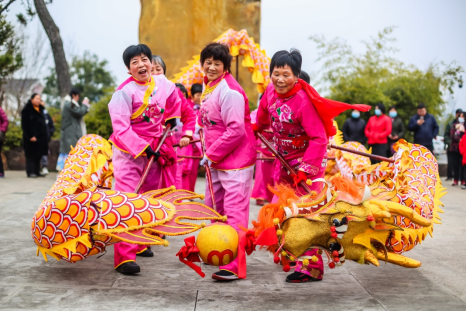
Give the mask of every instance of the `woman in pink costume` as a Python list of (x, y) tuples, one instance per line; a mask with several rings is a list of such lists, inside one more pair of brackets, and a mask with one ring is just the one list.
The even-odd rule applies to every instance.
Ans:
[[(273, 194), (268, 188), (269, 185), (272, 186), (274, 185), (273, 173), (274, 161), (272, 160), (263, 160), (257, 159), (256, 164), (254, 185), (252, 193), (252, 198), (256, 200), (256, 205), (263, 206), (265, 203), (265, 201), (272, 202)], [(273, 154), (268, 149), (258, 138), (256, 143), (257, 153), (257, 157), (263, 157), (272, 158)], [(257, 109), (251, 113), (251, 120), (252, 124), (256, 124)], [(270, 141), (273, 139), (273, 134), (269, 132), (263, 132), (264, 137)]]
[[(254, 131), (261, 131), (271, 127), (273, 131), (273, 141), (277, 150), (293, 168), (297, 171), (297, 175), (290, 175), (277, 159), (275, 163), (274, 178), (275, 183), (286, 183), (295, 186), (298, 196), (307, 194), (303, 188), (298, 184), (302, 181), (312, 180), (311, 190), (318, 191), (322, 190), (324, 171), (325, 173), (328, 137), (335, 135), (336, 130), (333, 124), (333, 118), (343, 111), (348, 109), (369, 110), (367, 105), (350, 105), (322, 98), (309, 84), (299, 78), (301, 70), (302, 58), (298, 50), (290, 51), (282, 51), (276, 52), (271, 61), (270, 68), (271, 84), (269, 84), (261, 100), (257, 115), (257, 122), (254, 127)], [(286, 281), (296, 283), (321, 280), (324, 272), (322, 258), (318, 249), (310, 248), (302, 256), (317, 257), (317, 261), (310, 261), (310, 265), (304, 268), (298, 263), (293, 274), (287, 276)]]
[[(134, 192), (144, 169), (151, 156), (155, 156), (156, 160), (152, 165), (141, 191), (144, 192), (161, 188), (162, 181), (161, 176), (162, 167), (160, 153), (154, 152), (162, 134), (164, 121), (180, 115), (180, 108), (181, 102), (174, 84), (166, 79), (163, 75), (151, 76), (151, 59), (152, 55), (150, 49), (144, 44), (129, 46), (123, 53), (123, 59), (131, 77), (119, 86), (108, 105), (113, 128), (113, 133), (109, 139), (113, 146), (113, 160), (115, 183), (115, 190), (129, 192)], [(143, 246), (120, 242), (115, 245), (115, 267), (117, 271), (126, 274), (138, 273), (141, 268), (135, 263), (136, 254), (140, 253), (144, 256), (153, 256), (152, 252)]]
[[(181, 101), (181, 105), (180, 109), (181, 113), (179, 120), (175, 119), (171, 115), (167, 114), (164, 115), (167, 121), (171, 125), (172, 131), (165, 141), (163, 145), (162, 151), (166, 151), (169, 157), (165, 158), (163, 152), (161, 154), (162, 159), (167, 160), (162, 170), (161, 180), (162, 180), (161, 188), (167, 188), (174, 185), (181, 190), (182, 188), (178, 182), (178, 165), (176, 155), (181, 149), (189, 148), (189, 142), (193, 137), (196, 121), (196, 114), (192, 108), (192, 104), (188, 101), (180, 88), (186, 90), (182, 84), (176, 84), (177, 88), (176, 91)], [(163, 60), (160, 56), (154, 55), (152, 58), (152, 70), (153, 75), (164, 75), (166, 71), (166, 66)], [(180, 144), (176, 151), (173, 147), (174, 144)], [(167, 103), (167, 111), (170, 111), (170, 103)]]
[[(195, 188), (200, 160), (199, 159), (179, 158), (177, 161), (177, 170), (176, 187), (179, 189), (186, 189), (194, 192)], [(177, 156), (201, 156), (200, 143), (190, 144), (185, 147), (177, 149)], [(191, 93), (194, 103), (193, 107), (199, 107), (201, 94), (202, 94), (202, 85), (198, 84), (193, 84), (191, 88)], [(185, 123), (177, 126), (177, 133), (184, 133)], [(196, 132), (192, 135), (194, 140), (198, 140), (199, 136)], [(197, 118), (198, 109), (194, 111)], [(189, 100), (186, 100), (187, 103), (191, 104)], [(186, 99), (187, 97), (187, 91), (186, 93)]]
[[(232, 57), (227, 46), (219, 43), (211, 43), (202, 50), (200, 57), (200, 63), (205, 75), (204, 80), (205, 87), (201, 99), (201, 105), (198, 123), (205, 133), (206, 151), (201, 166), (208, 160), (211, 165), (212, 184), (214, 192), (214, 199), (206, 186), (205, 204), (212, 207), (212, 199), (216, 202), (217, 212), (228, 217), (227, 223), (238, 231), (248, 227), (249, 213), (249, 204), (252, 187), (253, 174), (256, 157), (255, 138), (251, 126), (248, 100), (244, 91), (230, 73)], [(220, 270), (211, 276), (217, 280), (238, 280), (238, 257), (230, 265), (220, 266)]]

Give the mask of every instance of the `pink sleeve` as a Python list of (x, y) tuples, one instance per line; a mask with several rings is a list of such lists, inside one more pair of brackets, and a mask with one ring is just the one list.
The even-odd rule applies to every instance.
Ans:
[(220, 104), (221, 108), (220, 114), (226, 129), (220, 137), (210, 146), (206, 152), (206, 155), (212, 162), (217, 163), (234, 150), (241, 142), (246, 132), (245, 125), (245, 101), (243, 95), (234, 90), (229, 90), (221, 100)]
[(309, 138), (309, 145), (305, 153), (299, 169), (312, 176), (317, 175), (322, 166), (322, 162), (327, 150), (327, 137), (323, 123), (314, 106), (307, 98), (302, 103), (301, 108), (298, 113), (298, 120), (305, 131), (306, 134)]
[(270, 122), (269, 113), (267, 107), (267, 90), (263, 95), (261, 100), (257, 111), (256, 122), (257, 126), (262, 130), (267, 130), (270, 126)]
[(9, 122), (7, 116), (2, 108), (0, 106), (0, 131), (5, 132), (7, 131), (8, 126)]
[(108, 106), (113, 129), (113, 135), (124, 148), (135, 158), (136, 158), (146, 149), (149, 144), (143, 139), (138, 136), (132, 129), (131, 125), (132, 105), (132, 98), (122, 90), (117, 90), (113, 95), (111, 100)]
[(177, 91), (179, 89), (175, 87), (174, 88), (171, 94), (167, 97), (166, 102), (164, 114), (165, 121), (175, 118), (180, 118), (181, 116), (181, 101), (182, 101)]
[(196, 121), (196, 115), (193, 109), (191, 104), (188, 100), (183, 97), (182, 99), (181, 112), (181, 121), (183, 124), (182, 132), (182, 136), (186, 136), (193, 137), (195, 129)]

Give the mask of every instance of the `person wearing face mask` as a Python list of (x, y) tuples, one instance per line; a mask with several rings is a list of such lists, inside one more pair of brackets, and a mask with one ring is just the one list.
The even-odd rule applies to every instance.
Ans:
[[(214, 199), (211, 195), (208, 187), (206, 187), (205, 204), (213, 208), (212, 200), (215, 200), (217, 212), (228, 217), (226, 223), (242, 234), (241, 227), (248, 228), (250, 196), (251, 196), (254, 168), (256, 161), (256, 143), (254, 134), (252, 130), (248, 99), (244, 91), (230, 72), (232, 58), (228, 46), (220, 43), (211, 43), (202, 50), (200, 56), (200, 64), (204, 74), (204, 90), (201, 97), (201, 105), (197, 121), (198, 125), (203, 129), (206, 149), (201, 165), (210, 164)], [(237, 257), (234, 261), (225, 266), (220, 266), (220, 271), (214, 273), (211, 278), (221, 281), (230, 281), (245, 277), (245, 266), (239, 266)]]
[(366, 122), (360, 117), (360, 112), (357, 110), (353, 110), (351, 114), (351, 118), (348, 118), (343, 125), (342, 129), (343, 137), (345, 141), (355, 141), (365, 145), (367, 139), (364, 131), (366, 126)]
[(444, 138), (445, 148), (447, 151), (447, 178), (444, 180), (447, 181), (453, 180), (453, 169), (452, 162), (454, 161), (452, 157), (452, 154), (449, 147), (451, 144), (451, 138), (450, 134), (453, 123), (457, 123), (460, 115), (463, 112), (462, 109), (457, 109), (455, 112), (455, 116), (454, 120), (453, 120), (446, 125), (444, 133)]
[[(385, 115), (385, 107), (383, 103), (378, 103), (375, 108), (375, 115), (370, 118), (365, 129), (365, 134), (368, 139), (368, 144), (372, 149), (372, 154), (383, 156), (387, 156), (387, 147), (388, 137), (392, 131), (392, 123), (390, 118)], [(377, 160), (371, 159), (372, 164), (378, 163), (381, 161)]]
[(466, 113), (462, 112), (459, 116), (457, 122), (453, 123), (450, 133), (451, 141), (449, 148), (452, 157), (453, 181), (453, 186), (457, 186), (461, 181), (462, 187), (466, 187), (465, 175), (462, 168), (462, 164), (463, 160), (460, 148), (460, 142), (465, 135), (465, 117)]
[[(254, 131), (259, 132), (272, 128), (273, 134), (273, 141), (279, 153), (287, 162), (298, 173), (291, 176), (277, 159), (274, 164), (274, 182), (288, 185), (294, 187), (297, 194), (301, 196), (308, 193), (299, 184), (308, 180), (314, 180), (309, 188), (314, 191), (321, 191), (323, 186), (323, 177), (326, 166), (327, 144), (330, 137), (336, 135), (336, 129), (333, 123), (333, 118), (345, 110), (352, 109), (368, 111), (371, 106), (363, 105), (351, 105), (323, 98), (310, 85), (300, 78), (302, 57), (299, 51), (293, 49), (289, 52), (284, 50), (276, 52), (271, 60), (270, 67), (271, 83), (267, 87), (258, 107), (256, 123), (253, 127)], [(302, 256), (315, 256), (319, 259), (315, 262), (311, 261), (307, 268), (300, 262), (296, 264), (295, 272), (287, 276), (286, 282), (301, 283), (322, 280), (324, 271), (322, 257), (317, 249), (306, 249)], [(274, 224), (267, 224), (265, 219), (254, 224), (255, 229)]]
[[(151, 68), (152, 52), (146, 44), (131, 45), (123, 52), (123, 61), (130, 77), (117, 88), (108, 106), (113, 129), (113, 133), (109, 139), (113, 146), (113, 163), (115, 183), (114, 190), (133, 193), (140, 180), (145, 167), (153, 155), (155, 160), (141, 189), (141, 193), (162, 188), (161, 178), (164, 162), (159, 161), (160, 153), (155, 151), (163, 133), (164, 120), (169, 120), (180, 115), (181, 100), (178, 94), (178, 90), (173, 82), (167, 80), (164, 75), (151, 75)], [(134, 274), (140, 272), (140, 268), (135, 261), (137, 254), (146, 257), (153, 257), (152, 251), (145, 246), (123, 242), (115, 243), (114, 252), (114, 266), (117, 271), (123, 274)]]
[(388, 137), (387, 156), (390, 157), (395, 153), (394, 149), (392, 147), (394, 143), (403, 138), (406, 131), (404, 123), (401, 117), (397, 114), (397, 110), (395, 106), (393, 106), (389, 108), (389, 116), (391, 120), (392, 124), (392, 129), (391, 133)]
[(417, 107), (417, 114), (410, 119), (408, 126), (408, 130), (414, 133), (414, 144), (419, 144), (424, 146), (428, 149), (433, 153), (433, 139), (436, 139), (439, 131), (439, 127), (436, 120), (434, 116), (428, 113), (427, 112), (426, 107), (424, 103), (420, 103)]

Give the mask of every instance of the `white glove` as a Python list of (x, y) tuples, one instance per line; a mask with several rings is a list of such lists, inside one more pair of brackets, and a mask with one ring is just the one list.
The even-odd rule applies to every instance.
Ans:
[(200, 163), (201, 166), (203, 166), (207, 163), (209, 167), (210, 167), (210, 166), (212, 162), (205, 156), (204, 156)]

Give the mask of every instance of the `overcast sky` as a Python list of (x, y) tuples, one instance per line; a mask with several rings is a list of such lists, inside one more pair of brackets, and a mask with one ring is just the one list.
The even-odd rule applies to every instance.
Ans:
[[(466, 64), (466, 0), (460, 0), (331, 0), (262, 0), (261, 45), (270, 57), (278, 50), (294, 47), (300, 49), (303, 55), (303, 69), (315, 76), (318, 72), (321, 64), (317, 61), (315, 44), (308, 39), (311, 35), (322, 34), (328, 39), (339, 37), (346, 39), (356, 52), (363, 51), (362, 40), (366, 40), (387, 26), (396, 26), (395, 35), (398, 40), (396, 45), (399, 51), (396, 57), (406, 63), (415, 65), (421, 69), (426, 69), (430, 63), (439, 61), (450, 62), (456, 59), (464, 68)], [(127, 78), (126, 69), (121, 59), (121, 54), (127, 46), (138, 42), (138, 27), (140, 12), (140, 2), (136, 0), (55, 0), (47, 7), (59, 28), (64, 42), (66, 55), (75, 54), (79, 55), (88, 50), (109, 61), (108, 67), (120, 83)], [(466, 108), (466, 86), (462, 89), (455, 87), (456, 107)], [(34, 36), (40, 24), (37, 17), (27, 27), (26, 32)], [(8, 18), (15, 20), (13, 15), (23, 10), (18, 0), (11, 8)]]

